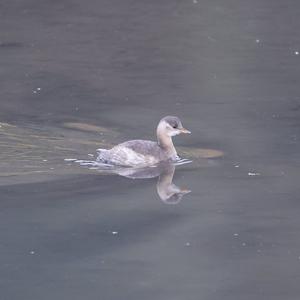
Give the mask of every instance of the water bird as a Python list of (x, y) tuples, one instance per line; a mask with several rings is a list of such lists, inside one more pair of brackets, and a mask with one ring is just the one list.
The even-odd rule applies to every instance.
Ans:
[(183, 127), (179, 118), (175, 116), (167, 116), (162, 118), (158, 124), (156, 131), (157, 137), (157, 141), (141, 140), (130, 140), (117, 145), (110, 149), (97, 149), (98, 156), (96, 161), (107, 164), (128, 167), (141, 167), (154, 165), (164, 161), (178, 161), (179, 157), (173, 144), (172, 137), (184, 133), (190, 134), (191, 132)]

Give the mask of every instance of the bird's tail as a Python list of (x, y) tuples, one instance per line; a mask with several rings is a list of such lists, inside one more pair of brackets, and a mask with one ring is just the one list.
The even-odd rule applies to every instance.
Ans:
[(96, 160), (99, 161), (105, 162), (107, 161), (106, 154), (108, 150), (106, 149), (100, 149), (102, 148), (96, 150), (96, 151), (98, 155)]

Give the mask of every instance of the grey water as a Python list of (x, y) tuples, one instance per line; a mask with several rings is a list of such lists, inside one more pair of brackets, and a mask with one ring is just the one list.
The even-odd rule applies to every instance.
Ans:
[[(0, 299), (179, 299), (236, 299), (241, 300), (260, 299), (297, 300), (300, 293), (300, 200), (299, 196), (300, 154), (299, 130), (300, 126), (300, 44), (299, 25), (300, 3), (294, 0), (282, 1), (191, 0), (181, 1), (102, 0), (70, 1), (3, 0), (0, 7)], [(96, 148), (105, 148), (125, 140), (138, 138), (155, 139), (155, 129), (159, 119), (166, 115), (177, 115), (193, 135), (174, 137), (179, 154), (193, 162), (152, 174), (110, 174), (75, 163), (70, 160), (95, 160)], [(223, 157), (203, 157), (204, 148), (223, 152)]]

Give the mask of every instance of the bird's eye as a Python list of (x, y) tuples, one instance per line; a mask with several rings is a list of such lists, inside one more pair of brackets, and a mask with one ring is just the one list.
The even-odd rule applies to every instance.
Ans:
[(173, 128), (175, 129), (179, 126), (176, 124), (172, 126), (174, 127)]

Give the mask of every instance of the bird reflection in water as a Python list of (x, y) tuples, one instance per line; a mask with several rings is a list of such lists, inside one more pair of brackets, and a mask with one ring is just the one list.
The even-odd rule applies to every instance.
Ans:
[[(189, 163), (192, 161), (186, 160), (182, 160), (176, 163), (168, 162), (163, 162), (158, 165), (140, 168), (130, 168), (126, 167), (118, 168), (112, 168), (107, 165), (100, 163), (96, 161), (88, 161), (72, 159), (72, 161), (79, 163), (82, 166), (88, 167), (91, 169), (96, 170), (104, 174), (116, 174), (125, 177), (133, 179), (146, 179), (158, 177), (157, 185), (156, 186), (158, 195), (162, 201), (166, 204), (178, 204), (181, 200), (184, 195), (189, 193), (192, 191), (185, 188), (181, 188), (173, 183), (173, 179), (175, 172), (176, 166)], [(65, 161), (71, 161), (71, 159), (65, 159)]]
[(166, 204), (178, 204), (181, 200), (184, 195), (191, 192), (189, 189), (181, 188), (173, 183), (173, 177), (175, 173), (176, 166), (172, 163), (166, 162), (153, 167), (142, 168), (138, 169), (130, 168), (124, 169), (126, 168), (120, 169), (115, 171), (118, 175), (134, 179), (142, 179), (158, 177), (157, 185), (156, 186), (158, 194), (161, 200)]

